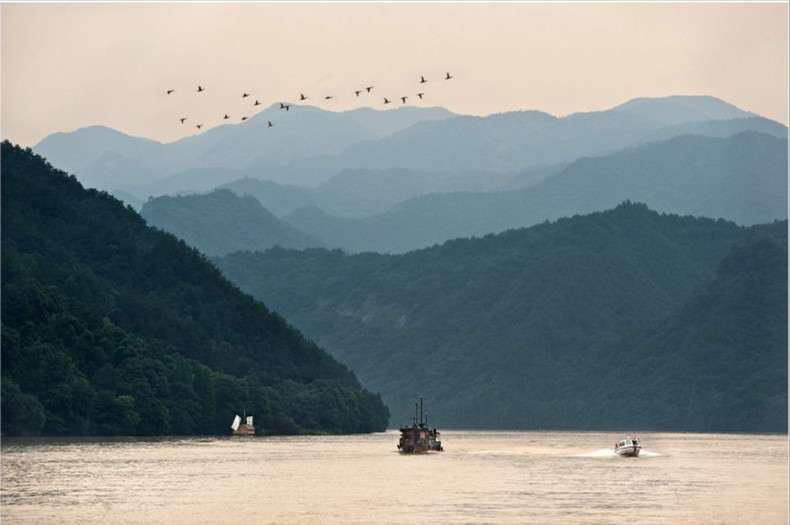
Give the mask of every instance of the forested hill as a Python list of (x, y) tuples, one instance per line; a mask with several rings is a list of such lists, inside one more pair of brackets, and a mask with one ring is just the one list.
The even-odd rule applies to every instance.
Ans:
[(391, 426), (409, 421), (414, 395), (423, 394), (431, 407), (431, 421), (441, 428), (735, 430), (785, 431), (787, 427), (787, 260), (777, 255), (787, 250), (787, 221), (746, 228), (727, 221), (659, 214), (641, 204), (625, 203), (614, 209), (474, 239), (460, 239), (402, 255), (348, 254), (320, 249), (231, 254), (217, 261), (224, 273), (243, 288), (266, 302), (356, 371), (365, 384), (381, 392), (392, 413)]
[(231, 252), (245, 250), (262, 251), (276, 245), (286, 248), (300, 249), (310, 247), (325, 246), (322, 242), (279, 220), (265, 209), (257, 199), (249, 196), (240, 197), (225, 188), (205, 195), (193, 195), (178, 197), (165, 196), (149, 199), (143, 206), (140, 213), (150, 225), (172, 233), (208, 256), (224, 255)]
[(620, 366), (604, 367), (601, 391), (617, 391), (617, 398), (632, 401), (619, 404), (618, 410), (637, 428), (671, 426), (721, 431), (735, 429), (755, 431), (787, 431), (788, 396), (787, 357), (787, 245), (767, 238), (756, 237), (732, 249), (719, 265), (716, 279), (660, 324), (638, 338), (627, 340), (613, 350), (606, 361), (618, 360)]
[(2, 430), (5, 435), (116, 435), (227, 434), (234, 414), (245, 411), (256, 416), (256, 426), (265, 433), (329, 432), (346, 433), (384, 430), (389, 414), (380, 397), (362, 389), (354, 374), (264, 306), (229, 283), (203, 256), (171, 235), (148, 227), (142, 218), (105, 193), (84, 190), (74, 177), (53, 169), (43, 159), (6, 141), (2, 145)]

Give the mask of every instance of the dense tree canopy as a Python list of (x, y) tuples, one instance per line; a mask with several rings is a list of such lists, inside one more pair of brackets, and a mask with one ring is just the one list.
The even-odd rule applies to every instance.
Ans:
[(786, 430), (787, 374), (786, 256), (787, 222), (744, 228), (727, 221), (659, 214), (640, 204), (626, 202), (614, 209), (479, 238), (461, 239), (402, 255), (350, 254), (320, 249), (294, 251), (275, 249), (262, 253), (234, 253), (217, 261), (221, 268), (240, 287), (265, 301), (357, 372), (364, 383), (380, 391), (393, 413), (391, 425), (409, 421), (412, 400), (422, 393), (432, 408), (432, 421), (443, 427), (468, 428), (570, 429), (649, 428), (672, 430)]
[(133, 211), (105, 193), (83, 189), (74, 177), (58, 171), (32, 152), (2, 142), (2, 428), (5, 435), (103, 435), (226, 434), (234, 414), (243, 411), (256, 415), (256, 425), (265, 433), (330, 432), (366, 432), (384, 429), (389, 415), (379, 396), (362, 389), (353, 373), (291, 327), (284, 319), (230, 284), (206, 258), (171, 235), (152, 229)]

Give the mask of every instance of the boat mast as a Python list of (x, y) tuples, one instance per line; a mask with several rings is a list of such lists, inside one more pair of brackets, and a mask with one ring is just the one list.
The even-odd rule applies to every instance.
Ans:
[(420, 425), (423, 425), (423, 398), (421, 395), (420, 400)]

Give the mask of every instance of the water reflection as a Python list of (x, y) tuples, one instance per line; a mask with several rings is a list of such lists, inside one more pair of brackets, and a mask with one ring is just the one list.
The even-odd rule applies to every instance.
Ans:
[[(243, 437), (130, 439), (2, 439), (2, 512), (5, 523), (151, 524), (237, 523), (241, 519), (261, 523), (284, 524), (309, 522), (331, 524), (427, 522), (450, 523), (572, 523), (787, 524), (787, 442), (785, 436), (642, 434), (643, 450), (639, 458), (621, 458), (605, 447), (619, 436), (603, 433), (447, 432), (443, 432), (445, 452), (421, 456), (404, 456), (396, 453), (397, 432), (358, 436)], [(759, 453), (749, 444), (759, 441)]]

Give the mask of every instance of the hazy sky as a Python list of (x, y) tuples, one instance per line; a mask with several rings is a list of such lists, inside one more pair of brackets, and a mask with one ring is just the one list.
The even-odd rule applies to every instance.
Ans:
[[(788, 125), (788, 3), (703, 3), (215, 3), (2, 4), (2, 119), (0, 123), (2, 138), (30, 147), (49, 134), (99, 124), (130, 134), (167, 142), (198, 132), (194, 125), (202, 122), (206, 129), (221, 123), (226, 112), (236, 122), (276, 102), (296, 101), (303, 92), (307, 103), (335, 111), (364, 106), (384, 109), (401, 106), (401, 95), (412, 105), (443, 106), (456, 113), (483, 115), (506, 111), (536, 109), (560, 116), (581, 111), (605, 110), (635, 97), (681, 94), (709, 94)], [(372, 93), (354, 96), (355, 90), (373, 84)], [(383, 105), (385, 95), (394, 103)], [(455, 78), (442, 80), (449, 71)], [(422, 102), (415, 95), (425, 92)]]

